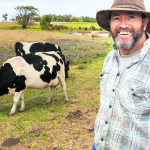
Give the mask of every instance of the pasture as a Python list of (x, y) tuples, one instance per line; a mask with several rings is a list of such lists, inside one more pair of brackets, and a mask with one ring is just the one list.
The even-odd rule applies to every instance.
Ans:
[[(99, 73), (101, 72), (104, 59), (106, 55), (112, 48), (112, 38), (101, 38), (92, 40), (91, 36), (67, 34), (55, 32), (34, 31), (22, 30), (0, 30), (0, 65), (8, 59), (15, 56), (15, 52), (14, 48), (15, 42), (24, 42), (22, 41), (31, 42), (48, 42), (59, 45), (61, 48), (62, 52), (70, 63), (69, 77), (66, 81), (68, 99), (68, 103), (64, 105), (64, 95), (60, 85), (57, 86), (54, 94), (52, 103), (46, 105), (46, 100), (48, 99), (50, 91), (49, 89), (44, 89), (40, 90), (34, 89), (27, 89), (24, 91), (26, 108), (25, 112), (19, 113), (18, 110), (20, 107), (20, 102), (18, 103), (16, 113), (14, 116), (10, 117), (7, 116), (12, 106), (13, 98), (12, 96), (5, 95), (0, 98), (0, 149), (25, 150), (65, 150), (86, 150), (91, 149), (94, 139), (94, 124), (100, 103), (99, 100), (100, 95), (99, 78)], [(9, 148), (6, 143), (9, 138), (15, 139), (19, 142)]]
[[(58, 31), (75, 31), (79, 30), (79, 27), (81, 27), (80, 31), (85, 31), (84, 28), (87, 28), (87, 31), (91, 31), (93, 29), (89, 28), (92, 26), (96, 28), (98, 30), (100, 30), (100, 28), (97, 23), (87, 22), (52, 22), (50, 23), (53, 27), (53, 29), (52, 28), (51, 26), (49, 29), (50, 30), (55, 30), (56, 29)], [(22, 30), (21, 25), (20, 25), (15, 22), (0, 22), (0, 29), (10, 30), (8, 29), (15, 30)], [(40, 31), (42, 30), (40, 26), (40, 23), (38, 22), (34, 22), (36, 23), (29, 23), (31, 24), (27, 26), (27, 30), (36, 30)], [(67, 27), (67, 29), (65, 28), (62, 27)]]

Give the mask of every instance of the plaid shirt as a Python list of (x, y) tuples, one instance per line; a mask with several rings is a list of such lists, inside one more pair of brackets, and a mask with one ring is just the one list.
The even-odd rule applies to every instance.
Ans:
[(150, 150), (150, 38), (145, 41), (143, 48), (141, 50), (140, 57), (134, 60), (130, 65), (123, 69), (119, 73), (119, 64), (118, 62), (119, 58), (117, 50), (114, 48), (107, 56), (104, 62), (103, 69), (99, 76), (101, 80), (100, 85), (101, 92), (100, 99), (101, 104), (95, 123), (95, 130), (94, 128), (95, 136), (95, 144), (96, 150)]

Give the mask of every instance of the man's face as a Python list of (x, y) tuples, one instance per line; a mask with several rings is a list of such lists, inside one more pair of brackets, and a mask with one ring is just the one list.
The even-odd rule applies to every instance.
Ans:
[(143, 35), (144, 31), (146, 30), (147, 24), (145, 26), (145, 22), (142, 19), (142, 15), (141, 13), (131, 12), (119, 11), (115, 11), (117, 12), (112, 12), (111, 17), (110, 23), (110, 27), (111, 31), (110, 31), (116, 45), (119, 49), (129, 50), (140, 40)]

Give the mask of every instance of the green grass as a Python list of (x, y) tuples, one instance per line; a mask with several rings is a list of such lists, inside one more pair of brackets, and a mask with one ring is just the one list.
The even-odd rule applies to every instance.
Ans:
[(61, 24), (67, 26), (73, 26), (80, 27), (78, 26), (84, 27), (82, 26), (87, 27), (93, 26), (98, 27), (99, 27), (97, 23), (87, 22), (57, 22), (57, 24)]
[[(69, 137), (61, 139), (62, 129), (66, 127), (66, 123), (69, 129), (69, 123), (65, 116), (69, 115), (70, 111), (71, 112), (77, 111), (79, 108), (82, 112), (87, 111), (94, 109), (99, 106), (99, 74), (101, 71), (103, 62), (105, 57), (98, 57), (98, 58), (89, 63), (84, 64), (86, 68), (82, 69), (77, 69), (77, 67), (72, 67), (69, 72), (69, 77), (66, 81), (67, 88), (67, 92), (69, 99), (69, 103), (63, 104), (64, 96), (63, 92), (54, 93), (53, 99), (56, 99), (52, 103), (47, 105), (45, 103), (49, 96), (38, 97), (30, 100), (25, 101), (26, 107), (26, 111), (21, 113), (17, 112), (20, 106), (20, 101), (17, 108), (16, 113), (13, 117), (7, 117), (7, 113), (8, 114), (12, 106), (10, 105), (0, 108), (0, 124), (1, 130), (0, 134), (1, 140), (12, 136), (10, 135), (14, 135), (22, 141), (23, 141), (23, 145), (29, 145), (33, 148), (36, 147), (40, 147), (38, 143), (40, 141), (44, 149), (45, 143), (49, 143), (49, 141), (53, 136), (59, 145), (59, 149), (65, 149), (68, 144)], [(29, 98), (33, 96), (44, 94), (49, 92), (49, 89), (39, 90), (30, 89), (26, 89), (24, 93), (25, 94), (25, 98)], [(12, 101), (12, 96), (3, 96), (1, 98), (0, 105), (6, 104)], [(76, 133), (74, 138), (78, 140), (82, 137), (82, 138), (86, 140), (85, 133), (78, 130), (79, 134)], [(77, 146), (76, 149), (84, 149), (90, 146), (87, 145), (82, 146)], [(82, 124), (84, 125), (80, 125), (81, 131), (86, 125)], [(71, 126), (72, 130), (76, 130), (76, 124), (75, 126)], [(55, 90), (60, 90), (61, 88), (59, 85)], [(97, 112), (93, 112), (95, 116)], [(30, 140), (30, 143), (26, 142)]]
[[(69, 28), (64, 31), (69, 30), (70, 30), (70, 28), (78, 30), (77, 29), (79, 30), (79, 27), (83, 28), (81, 29), (82, 31), (85, 27), (89, 28), (86, 30), (91, 30), (90, 27), (93, 26), (97, 28), (98, 29), (100, 29), (97, 23), (87, 22), (54, 22), (54, 24), (52, 23), (50, 23), (54, 25), (52, 26), (64, 26)], [(12, 24), (10, 21), (9, 25), (7, 22), (2, 24), (0, 22), (0, 29), (4, 29), (7, 30), (5, 29), (9, 30), (7, 29), (14, 30), (18, 30), (18, 29), (20, 30), (24, 30), (26, 29), (22, 29), (22, 26), (16, 23), (12, 22)], [(37, 30), (40, 31), (42, 30), (40, 24), (36, 24), (34, 23), (30, 25), (27, 25), (27, 29), (25, 30), (30, 30), (37, 31)], [(58, 29), (61, 30), (63, 29)], [(51, 30), (51, 27), (50, 28)]]
[[(3, 144), (4, 141), (9, 138), (20, 138), (20, 143), (11, 147), (10, 149), (40, 149), (44, 150), (51, 149), (49, 150), (58, 149), (62, 150), (71, 149), (82, 149), (80, 150), (90, 149), (94, 141), (94, 133), (88, 129), (93, 129), (96, 116), (100, 105), (99, 98), (100, 97), (99, 74), (102, 70), (103, 62), (107, 53), (112, 49), (112, 43), (107, 41), (101, 40), (93, 40), (84, 36), (80, 39), (76, 38), (71, 38), (75, 35), (66, 35), (61, 33), (60, 32), (58, 36), (57, 33), (52, 33), (53, 36), (49, 37), (49, 33), (46, 38), (45, 35), (48, 32), (43, 32), (44, 35), (43, 40), (46, 42), (54, 43), (60, 46), (64, 55), (66, 59), (70, 61), (69, 77), (66, 81), (68, 99), (68, 103), (64, 105), (64, 94), (61, 90), (63, 90), (59, 84), (56, 88), (56, 91), (60, 91), (54, 94), (52, 103), (46, 105), (46, 100), (48, 99), (50, 91), (49, 89), (28, 89), (24, 90), (25, 100), (26, 110), (21, 113), (17, 111), (20, 109), (20, 102), (18, 103), (15, 116), (9, 117), (6, 115), (11, 111), (12, 104), (0, 108), (0, 140), (1, 142), (0, 149), (4, 149)], [(24, 32), (17, 30), (21, 33), (19, 37), (11, 42), (10, 38), (14, 39), (16, 37), (12, 36), (17, 31), (8, 31), (10, 35), (3, 33), (6, 37), (5, 44), (0, 44), (5, 47), (0, 47), (1, 55), (0, 59), (0, 63), (2, 63), (7, 59), (15, 55), (13, 46), (12, 51), (7, 51), (10, 46), (12, 46), (14, 41), (19, 40), (24, 41), (24, 37), (22, 35), (26, 37), (26, 31)], [(5, 95), (0, 98), (0, 106), (3, 105), (8, 104), (13, 102), (13, 97), (11, 96)], [(41, 32), (32, 32), (32, 34), (36, 34), (38, 38), (43, 33)], [(32, 41), (33, 35), (27, 41)], [(40, 96), (43, 94), (48, 94), (46, 95)], [(64, 38), (65, 35), (68, 38)], [(39, 96), (34, 99), (35, 96)], [(33, 98), (32, 99), (28, 100), (29, 98)]]

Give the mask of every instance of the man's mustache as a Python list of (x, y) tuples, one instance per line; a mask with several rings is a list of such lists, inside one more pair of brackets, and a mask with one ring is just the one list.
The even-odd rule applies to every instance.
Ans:
[(119, 28), (115, 31), (115, 35), (116, 35), (121, 32), (125, 31), (126, 32), (134, 33), (134, 30), (130, 28), (126, 27), (126, 28), (119, 27), (121, 28)]

